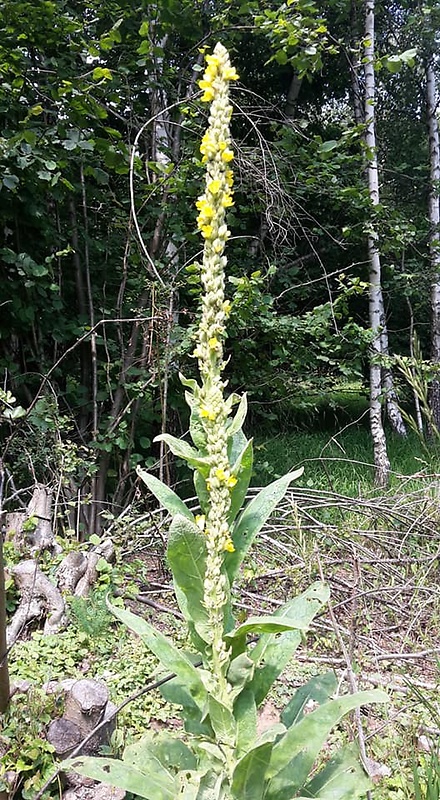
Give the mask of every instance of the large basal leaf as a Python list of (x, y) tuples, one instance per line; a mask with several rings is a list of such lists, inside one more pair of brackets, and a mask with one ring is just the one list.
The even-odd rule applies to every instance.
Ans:
[(233, 528), (233, 538), (235, 550), (233, 553), (226, 553), (225, 564), (231, 585), (243, 560), (258, 533), (284, 496), (291, 482), (300, 476), (304, 472), (302, 468), (286, 475), (261, 490), (249, 503), (238, 518)]
[(139, 636), (145, 644), (154, 654), (165, 668), (171, 673), (175, 673), (180, 680), (184, 684), (198, 706), (203, 709), (207, 697), (206, 692), (197, 669), (185, 655), (166, 637), (145, 620), (126, 609), (119, 608), (108, 603), (109, 608), (113, 615)]
[(157, 499), (163, 508), (164, 508), (173, 516), (177, 514), (184, 516), (194, 522), (194, 517), (192, 513), (174, 491), (161, 481), (154, 476), (138, 466), (136, 470), (137, 474), (147, 486)]
[[(219, 773), (214, 770), (210, 770), (200, 777), (196, 800), (229, 800), (230, 796), (227, 790), (227, 782), (226, 775), (223, 771)], [(180, 800), (181, 795), (175, 800)]]
[(192, 467), (199, 469), (204, 474), (208, 475), (210, 464), (209, 459), (202, 457), (197, 450), (185, 441), (177, 438), (169, 434), (161, 434), (154, 438), (155, 442), (160, 441), (164, 441), (168, 446), (172, 453), (178, 457), (183, 459)]
[(336, 675), (332, 670), (322, 675), (316, 676), (298, 689), (281, 714), (281, 720), (287, 728), (299, 722), (304, 715), (304, 710), (307, 713), (317, 705), (321, 705), (329, 701), (337, 689), (338, 681)]
[(82, 775), (124, 790), (147, 800), (176, 800), (178, 783), (168, 771), (164, 769), (158, 760), (154, 758), (150, 758), (142, 765), (135, 767), (117, 759), (88, 757), (80, 757), (63, 762), (63, 769), (71, 771), (75, 771)]
[(344, 696), (326, 703), (303, 717), (299, 723), (289, 728), (284, 735), (273, 747), (271, 760), (268, 772), (269, 781), (265, 800), (291, 800), (302, 788), (323, 745), (332, 729), (345, 714), (362, 705), (379, 702), (387, 702), (388, 696), (379, 690), (372, 690)]
[(302, 790), (303, 798), (319, 798), (319, 800), (356, 800), (360, 798), (365, 798), (368, 791), (371, 787), (371, 781), (361, 765), (357, 748), (352, 745), (340, 749), (329, 761), (325, 766)]
[[(204, 581), (207, 557), (205, 536), (196, 525), (178, 514), (170, 525), (168, 541), (167, 558), (173, 574), (174, 581), (180, 592), (184, 595), (186, 602), (182, 608), (184, 615), (192, 620), (198, 634), (205, 642), (209, 642), (209, 629), (208, 614), (203, 604), (204, 590)], [(179, 593), (176, 599), (180, 600)]]
[(265, 775), (270, 761), (273, 744), (272, 742), (266, 742), (254, 748), (241, 758), (234, 770), (232, 784), (232, 796), (238, 800), (261, 800), (265, 795)]
[(150, 732), (126, 747), (123, 756), (123, 761), (136, 767), (140, 765), (142, 769), (151, 757), (157, 759), (162, 766), (171, 773), (181, 770), (195, 770), (197, 767), (196, 759), (193, 753), (181, 739), (171, 736), (166, 732), (149, 731)]
[(290, 660), (301, 642), (301, 635), (298, 630), (307, 630), (312, 620), (328, 600), (329, 596), (329, 586), (321, 582), (315, 582), (304, 592), (291, 600), (275, 612), (274, 616), (277, 618), (293, 620), (297, 623), (299, 629), (279, 634), (263, 634), (256, 645), (249, 653), (250, 657), (258, 667), (250, 686), (254, 692), (257, 706), (263, 701), (273, 684)]
[(245, 500), (252, 475), (253, 463), (253, 444), (252, 440), (248, 441), (245, 440), (245, 444), (232, 466), (232, 474), (236, 477), (237, 481), (230, 494), (231, 500), (231, 504), (228, 516), (228, 522), (231, 524), (239, 512)]

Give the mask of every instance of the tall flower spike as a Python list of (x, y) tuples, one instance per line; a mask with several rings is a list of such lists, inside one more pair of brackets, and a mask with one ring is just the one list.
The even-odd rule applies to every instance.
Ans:
[(226, 222), (226, 209), (233, 205), (233, 176), (229, 165), (233, 158), (229, 126), (232, 110), (229, 100), (229, 82), (239, 78), (231, 64), (227, 50), (218, 42), (212, 55), (206, 55), (207, 66), (199, 86), (203, 90), (202, 101), (211, 103), (208, 129), (202, 139), (200, 149), (206, 169), (205, 190), (196, 203), (198, 212), (197, 222), (204, 244), (201, 279), (203, 289), (201, 317), (194, 354), (197, 358), (202, 384), (198, 397), (200, 419), (204, 428), (210, 468), (206, 483), (210, 503), (203, 529), (206, 536), (207, 558), (204, 586), (204, 603), (210, 618), (213, 676), (224, 703), (229, 703), (229, 690), (225, 675), (229, 657), (223, 639), (223, 608), (226, 602), (226, 580), (222, 568), (225, 552), (232, 552), (234, 548), (228, 523), (231, 502), (230, 493), (237, 480), (232, 473), (228, 458), (226, 424), (228, 412), (223, 393), (224, 385), (222, 373), (224, 367), (223, 350), (225, 323), (230, 307), (224, 296), (226, 258), (223, 254), (226, 242), (230, 235)]

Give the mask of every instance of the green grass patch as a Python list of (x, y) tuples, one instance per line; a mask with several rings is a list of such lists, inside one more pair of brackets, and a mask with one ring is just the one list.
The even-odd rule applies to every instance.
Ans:
[[(296, 486), (335, 492), (355, 497), (370, 492), (374, 486), (373, 448), (369, 429), (359, 425), (351, 425), (341, 432), (307, 431), (299, 430), (267, 437), (257, 436), (255, 440), (256, 458), (253, 485), (264, 485), (288, 471), (304, 466), (304, 475), (296, 482)], [(440, 460), (434, 452), (430, 460), (417, 435), (410, 433), (406, 439), (388, 433), (388, 452), (391, 464), (391, 488), (401, 486), (405, 479), (414, 476), (427, 475), (440, 467)]]

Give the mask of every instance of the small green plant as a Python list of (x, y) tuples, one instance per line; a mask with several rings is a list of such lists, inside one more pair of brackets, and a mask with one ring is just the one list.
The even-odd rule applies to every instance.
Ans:
[(202, 288), (202, 310), (195, 351), (202, 383), (182, 378), (190, 411), (190, 429), (193, 445), (166, 434), (159, 437), (192, 468), (201, 513), (196, 516), (170, 488), (141, 468), (137, 472), (173, 518), (169, 531), (167, 558), (173, 576), (176, 596), (191, 639), (193, 652), (184, 652), (148, 622), (125, 609), (110, 606), (115, 616), (137, 634), (173, 677), (160, 688), (164, 698), (181, 709), (184, 727), (178, 734), (147, 732), (139, 741), (126, 747), (122, 759), (77, 757), (64, 766), (150, 800), (286, 800), (309, 797), (338, 799), (363, 797), (370, 786), (354, 748), (340, 748), (317, 774), (313, 765), (329, 733), (346, 713), (365, 703), (387, 700), (380, 690), (336, 697), (336, 678), (333, 673), (313, 679), (296, 692), (283, 711), (280, 722), (259, 736), (256, 717), (270, 690), (299, 645), (314, 616), (322, 609), (329, 596), (328, 586), (319, 581), (271, 615), (252, 616), (238, 625), (234, 619), (230, 589), (250, 548), (260, 530), (301, 470), (282, 476), (244, 506), (253, 468), (252, 444), (241, 431), (246, 414), (246, 396), (224, 396), (225, 382), (223, 378), (225, 325), (231, 306), (224, 294), (226, 256), (222, 255), (229, 235), (225, 210), (233, 204), (232, 152), (229, 125), (232, 109), (229, 100), (229, 82), (238, 77), (223, 46), (217, 43), (213, 55), (206, 56), (207, 67), (200, 85), (203, 91), (202, 101), (211, 103), (209, 125), (200, 148), (206, 168), (205, 190), (197, 201), (199, 230), (205, 242), (200, 273)]
[(61, 713), (62, 709), (58, 707), (58, 698), (54, 695), (48, 696), (41, 690), (34, 687), (23, 693), (16, 693), (12, 699), (8, 710), (2, 719), (2, 726), (0, 742), (2, 754), (0, 760), (0, 791), (8, 791), (11, 798), (20, 796), (24, 800), (32, 798), (54, 767), (54, 749), (44, 737), (44, 729), (54, 716)]
[(107, 634), (112, 623), (113, 619), (106, 606), (104, 593), (95, 591), (91, 596), (86, 598), (80, 597), (72, 597), (70, 601), (70, 612), (73, 623), (77, 630), (85, 634), (89, 639), (94, 640), (101, 638)]
[(413, 764), (414, 794), (414, 800), (439, 800), (440, 796), (440, 763), (439, 750), (433, 745), (431, 752), (424, 758), (422, 762)]

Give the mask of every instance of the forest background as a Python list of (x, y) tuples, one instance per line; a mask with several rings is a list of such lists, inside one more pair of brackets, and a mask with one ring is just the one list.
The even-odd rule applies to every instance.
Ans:
[[(231, 316), (228, 331), (230, 389), (248, 388), (253, 431), (285, 430), (309, 410), (310, 426), (320, 399), (339, 383), (368, 386), (369, 359), (382, 385), (374, 389), (381, 420), (385, 399), (394, 397), (388, 378), (397, 356), (404, 357), (408, 375), (437, 384), (428, 356), (438, 361), (438, 317), (432, 287), (437, 285), (437, 230), (435, 220), (439, 172), (435, 172), (436, 101), (429, 106), (428, 88), (436, 92), (438, 8), (417, 2), (367, 4), (343, 1), (270, 3), (184, 2), (46, 2), (7, 2), (2, 9), (1, 56), (1, 270), (0, 363), (3, 377), (2, 416), (3, 460), (17, 488), (56, 480), (66, 524), (86, 534), (100, 529), (103, 512), (118, 513), (136, 497), (136, 464), (158, 465), (160, 476), (172, 482), (177, 474), (164, 447), (151, 444), (155, 434), (166, 430), (180, 436), (188, 429), (177, 373), (193, 374), (192, 339), (198, 315), (198, 245), (192, 211), (202, 167), (198, 144), (204, 123), (196, 97), (203, 50), (220, 37), (230, 49), (242, 80), (233, 92), (237, 182), (229, 248)], [(371, 317), (371, 264), (371, 244), (381, 258), (379, 317)], [(381, 194), (374, 196), (367, 177), (377, 160)], [(376, 38), (365, 32), (369, 12)], [(374, 65), (372, 97), (367, 72)], [(387, 465), (376, 478), (387, 483)], [(367, 138), (373, 124), (377, 147)], [(414, 336), (421, 345), (414, 359)]]

